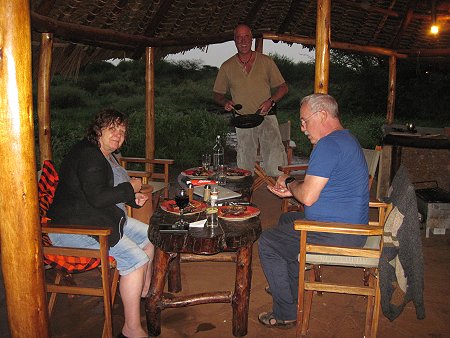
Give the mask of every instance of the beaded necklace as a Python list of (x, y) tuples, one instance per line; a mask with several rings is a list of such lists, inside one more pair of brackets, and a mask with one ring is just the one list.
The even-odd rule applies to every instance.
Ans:
[(250, 56), (248, 60), (244, 62), (241, 58), (238, 52), (238, 54), (237, 55), (239, 60), (243, 65), (243, 67), (244, 69), (251, 60), (253, 56), (253, 51), (252, 51)]

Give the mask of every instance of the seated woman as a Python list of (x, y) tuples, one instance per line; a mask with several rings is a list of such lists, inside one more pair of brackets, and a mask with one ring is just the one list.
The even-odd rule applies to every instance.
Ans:
[[(97, 114), (89, 127), (85, 138), (74, 145), (63, 161), (60, 172), (60, 178), (53, 202), (47, 214), (54, 223), (92, 225), (111, 227), (112, 233), (109, 239), (110, 248), (109, 254), (115, 258), (121, 276), (119, 288), (124, 308), (125, 322), (121, 332), (124, 337), (148, 337), (140, 322), (140, 298), (146, 296), (149, 289), (154, 249), (147, 236), (148, 225), (126, 215), (125, 203), (139, 209), (149, 197), (139, 192), (143, 183), (137, 178), (130, 178), (114, 157), (113, 153), (120, 148), (126, 137), (128, 121), (125, 115), (115, 110), (103, 110)], [(51, 240), (54, 245), (87, 248), (98, 248), (99, 244), (96, 238), (84, 235), (49, 234)]]

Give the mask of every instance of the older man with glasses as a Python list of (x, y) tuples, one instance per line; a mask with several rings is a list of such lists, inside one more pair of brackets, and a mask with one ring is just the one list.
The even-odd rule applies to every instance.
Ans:
[[(368, 206), (369, 198), (367, 165), (359, 142), (340, 122), (337, 102), (332, 96), (324, 94), (312, 94), (302, 99), (300, 111), (301, 130), (314, 146), (304, 181), (298, 181), (293, 177), (282, 175), (278, 178), (276, 185), (268, 189), (278, 197), (293, 197), (304, 205), (304, 212), (289, 212), (281, 215), (277, 226), (263, 232), (259, 240), (259, 253), (262, 266), (269, 285), (273, 300), (273, 307), (271, 311), (261, 313), (258, 318), (261, 323), (270, 327), (289, 327), (295, 325), (298, 288), (298, 258), (300, 233), (292, 228), (295, 219), (304, 219), (320, 221), (368, 224)], [(346, 246), (363, 247), (365, 240), (364, 236), (310, 233), (307, 242), (318, 244), (330, 244), (338, 246)]]

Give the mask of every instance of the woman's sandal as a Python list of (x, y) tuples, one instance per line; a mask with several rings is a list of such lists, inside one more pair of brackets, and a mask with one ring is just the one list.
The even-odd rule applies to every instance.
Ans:
[(273, 313), (274, 312), (263, 312), (258, 315), (258, 318), (259, 322), (266, 326), (287, 329), (294, 327), (296, 324), (296, 320), (280, 320), (276, 319)]

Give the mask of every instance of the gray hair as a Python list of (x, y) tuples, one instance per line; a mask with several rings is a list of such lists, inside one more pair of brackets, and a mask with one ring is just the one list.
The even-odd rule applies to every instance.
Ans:
[(339, 114), (338, 105), (335, 99), (331, 95), (319, 93), (315, 93), (305, 97), (301, 100), (300, 105), (307, 104), (313, 113), (323, 110), (329, 113), (332, 117), (339, 118)]
[(245, 28), (249, 30), (251, 38), (253, 39), (253, 36), (251, 28), (248, 25), (244, 24), (239, 24), (235, 27), (234, 32), (234, 40), (236, 40), (236, 33), (239, 28)]

